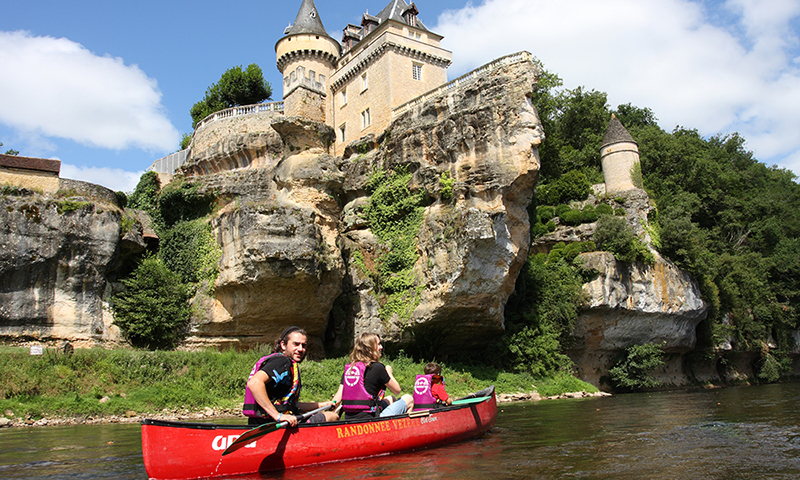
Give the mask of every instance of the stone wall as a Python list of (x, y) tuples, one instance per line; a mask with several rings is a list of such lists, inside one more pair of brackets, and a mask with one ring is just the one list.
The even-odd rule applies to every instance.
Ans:
[(59, 179), (57, 173), (38, 172), (34, 171), (0, 167), (0, 184), (5, 183), (17, 187), (40, 191), (44, 193), (55, 193), (59, 187)]

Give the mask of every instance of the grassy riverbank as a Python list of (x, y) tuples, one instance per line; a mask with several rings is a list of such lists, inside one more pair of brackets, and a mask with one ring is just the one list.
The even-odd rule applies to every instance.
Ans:
[[(209, 408), (219, 411), (240, 412), (246, 378), (256, 360), (266, 352), (205, 351), (199, 352), (79, 349), (69, 356), (48, 348), (42, 356), (30, 356), (28, 348), (0, 347), (0, 413), (10, 418), (50, 418), (84, 416), (145, 415), (178, 408), (187, 411), (200, 411)], [(498, 393), (509, 393), (537, 391), (542, 397), (583, 390), (594, 393), (594, 387), (566, 374), (555, 378), (535, 379), (527, 374), (504, 372), (489, 367), (444, 364), (443, 369), (448, 391), (453, 396), (458, 397), (494, 384)], [(303, 386), (302, 399), (309, 401), (329, 400), (338, 387), (345, 358), (334, 358), (319, 362), (305, 361), (301, 367)], [(392, 365), (396, 377), (406, 392), (410, 391), (416, 374), (422, 373), (424, 364), (405, 357), (385, 358), (385, 363)]]

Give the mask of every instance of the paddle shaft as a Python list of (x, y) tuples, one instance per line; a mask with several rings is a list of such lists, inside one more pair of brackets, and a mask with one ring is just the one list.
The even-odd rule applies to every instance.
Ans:
[[(284, 421), (280, 422), (272, 422), (260, 425), (246, 432), (240, 436), (233, 442), (222, 452), (222, 457), (236, 450), (245, 444), (248, 444), (254, 441), (255, 439), (289, 425), (289, 421)], [(331, 408), (332, 405), (327, 405), (306, 413), (296, 416), (298, 423), (314, 415), (315, 414)]]

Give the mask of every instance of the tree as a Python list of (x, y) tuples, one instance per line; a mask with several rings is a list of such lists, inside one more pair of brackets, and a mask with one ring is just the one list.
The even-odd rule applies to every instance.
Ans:
[(635, 390), (658, 387), (661, 383), (650, 375), (654, 370), (664, 365), (664, 342), (660, 344), (648, 343), (641, 345), (632, 345), (626, 348), (624, 358), (618, 361), (613, 368), (609, 369), (609, 374), (615, 386), (622, 389)]
[(245, 71), (239, 65), (227, 70), (216, 84), (212, 84), (206, 91), (205, 96), (202, 100), (194, 104), (190, 111), (193, 122), (193, 128), (206, 117), (218, 111), (235, 106), (255, 104), (271, 98), (272, 92), (270, 84), (264, 80), (262, 71), (258, 65), (250, 64)]
[[(19, 155), (19, 151), (12, 149), (10, 149), (5, 152), (6, 155), (10, 155), (14, 156)], [(3, 142), (0, 142), (0, 147), (4, 146), (3, 145)]]
[(188, 302), (191, 297), (190, 287), (181, 281), (181, 276), (171, 271), (157, 258), (152, 256), (144, 259), (129, 278), (121, 280), (127, 289), (113, 297), (114, 324), (118, 326), (127, 340), (135, 347), (152, 349), (172, 349), (185, 339), (191, 318), (191, 309)]

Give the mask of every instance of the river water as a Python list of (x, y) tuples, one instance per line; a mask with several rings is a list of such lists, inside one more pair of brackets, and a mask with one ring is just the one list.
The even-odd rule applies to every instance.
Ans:
[[(682, 391), (621, 395), (611, 397), (500, 404), (496, 426), (484, 438), (423, 451), (277, 472), (263, 477), (235, 477), (239, 480), (299, 478), (322, 479), (418, 478), (427, 479), (640, 479), (800, 479), (800, 383), (732, 388), (688, 392)], [(147, 479), (142, 461), (139, 424), (0, 429), (0, 479)]]

